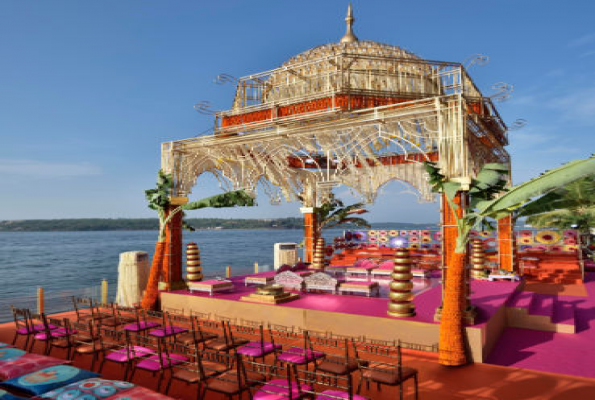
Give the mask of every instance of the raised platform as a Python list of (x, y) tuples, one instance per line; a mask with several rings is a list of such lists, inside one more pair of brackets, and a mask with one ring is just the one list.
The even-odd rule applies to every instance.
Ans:
[[(389, 317), (386, 313), (388, 300), (386, 298), (310, 293), (302, 293), (300, 298), (289, 303), (273, 305), (251, 303), (240, 300), (251, 293), (257, 289), (244, 286), (244, 276), (230, 278), (234, 284), (234, 291), (227, 293), (216, 293), (211, 296), (201, 293), (190, 293), (186, 290), (162, 292), (162, 307), (207, 312), (234, 318), (240, 318), (261, 321), (319, 331), (330, 331), (339, 334), (389, 340), (400, 339), (404, 341), (434, 346), (439, 340), (439, 324), (433, 321), (435, 309), (441, 304), (441, 289), (435, 280), (414, 279), (417, 291), (414, 301), (416, 308), (416, 316), (408, 318), (399, 318)], [(471, 300), (478, 310), (476, 325), (466, 327), (469, 340), (469, 347), (474, 361), (481, 362), (486, 358), (506, 324), (506, 302), (518, 287), (520, 282), (497, 282), (473, 281), (471, 285)]]

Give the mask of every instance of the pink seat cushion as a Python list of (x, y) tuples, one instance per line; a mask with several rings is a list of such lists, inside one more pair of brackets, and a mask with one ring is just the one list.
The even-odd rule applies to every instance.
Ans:
[(392, 261), (385, 261), (381, 263), (380, 262), (379, 269), (390, 269), (390, 270), (394, 269), (394, 262)]
[(303, 348), (290, 348), (285, 352), (279, 355), (278, 359), (282, 361), (300, 365), (308, 363), (316, 359), (322, 358), (326, 355), (322, 352), (309, 350), (305, 353)]
[[(37, 324), (33, 326), (28, 328), (25, 327), (17, 329), (17, 333), (22, 334), (28, 334), (36, 332), (43, 332), (45, 329), (43, 325), (41, 324)], [(48, 325), (48, 326), (50, 330), (54, 330), (59, 328), (58, 326), (51, 324)]]
[[(345, 392), (333, 390), (324, 390), (320, 395), (316, 397), (316, 400), (329, 400), (346, 399), (350, 399), (348, 392)], [(357, 394), (353, 394), (352, 400), (370, 400), (367, 398)]]
[(129, 350), (123, 349), (111, 352), (105, 357), (108, 360), (114, 361), (119, 363), (126, 362), (131, 359), (141, 358), (154, 352), (150, 349), (139, 346), (134, 346)]
[[(63, 337), (67, 335), (66, 331), (64, 329), (61, 331), (57, 329), (50, 332), (50, 336), (54, 338), (61, 337)], [(47, 340), (47, 335), (45, 332), (41, 332), (34, 335), (35, 340), (43, 340), (41, 341)]]
[(277, 349), (281, 349), (283, 347), (278, 344), (273, 345), (273, 344), (266, 341), (262, 347), (261, 343), (257, 341), (251, 342), (239, 348), (237, 351), (240, 354), (251, 357), (261, 357), (270, 353)]
[(134, 331), (140, 331), (158, 327), (160, 324), (155, 322), (147, 321), (141, 321), (143, 322), (129, 324), (124, 327), (125, 330)]
[(286, 379), (276, 379), (269, 382), (261, 388), (259, 390), (253, 397), (254, 400), (277, 400), (298, 399), (303, 391), (312, 391), (312, 387), (308, 385), (301, 385), (298, 387), (297, 383), (293, 382), (291, 384), (291, 397), (290, 394), (290, 388), (288, 387), (288, 383)]
[(170, 336), (188, 331), (188, 329), (183, 327), (173, 326), (167, 326), (169, 327), (155, 329), (150, 331), (149, 334), (150, 335), (158, 337), (165, 337)]
[(159, 361), (160, 357), (164, 368), (167, 368), (173, 365), (176, 365), (188, 360), (188, 357), (178, 354), (169, 354), (169, 358), (166, 354), (163, 353), (158, 355), (156, 354), (150, 357), (139, 362), (136, 367), (147, 370), (152, 371), (158, 371), (162, 368)]

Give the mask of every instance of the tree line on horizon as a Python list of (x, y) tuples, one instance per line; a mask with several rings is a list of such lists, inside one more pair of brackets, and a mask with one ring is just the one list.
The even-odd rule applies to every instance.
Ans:
[[(0, 232), (29, 232), (60, 231), (126, 231), (159, 230), (159, 220), (155, 218), (121, 218), (117, 219), (101, 218), (82, 218), (80, 219), (43, 219), (21, 220), (10, 220), (0, 221)], [(198, 229), (212, 229), (216, 228), (227, 229), (303, 229), (303, 218), (288, 218), (254, 219), (193, 218), (188, 218), (186, 222)], [(376, 229), (437, 229), (438, 224), (424, 223), (419, 224), (413, 223), (387, 222), (385, 223), (373, 223), (372, 226)], [(359, 229), (344, 224), (343, 229)]]

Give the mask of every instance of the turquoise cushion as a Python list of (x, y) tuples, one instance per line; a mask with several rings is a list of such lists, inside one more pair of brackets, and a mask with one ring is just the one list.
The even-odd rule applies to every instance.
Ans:
[(39, 395), (66, 385), (86, 379), (100, 376), (99, 374), (89, 371), (79, 369), (69, 365), (58, 365), (49, 367), (0, 383), (0, 386), (15, 390), (32, 395)]
[(26, 400), (25, 398), (21, 397), (15, 396), (5, 391), (0, 389), (0, 400)]
[(135, 385), (128, 382), (112, 380), (107, 380), (99, 378), (90, 378), (64, 386), (60, 388), (52, 390), (44, 394), (39, 398), (60, 400), (73, 399), (95, 400), (104, 399), (109, 397), (129, 390), (135, 387)]

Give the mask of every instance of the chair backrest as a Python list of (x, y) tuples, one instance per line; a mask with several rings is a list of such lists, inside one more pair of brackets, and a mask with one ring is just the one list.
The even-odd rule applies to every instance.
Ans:
[(142, 321), (146, 322), (150, 320), (155, 321), (159, 321), (159, 322), (165, 329), (167, 322), (166, 313), (161, 311), (155, 310), (148, 310), (140, 309), (139, 311)]
[(229, 341), (227, 328), (227, 324), (223, 321), (199, 319), (197, 317), (196, 321), (201, 333), (205, 331), (211, 332), (216, 334), (221, 337), (225, 338), (226, 342)]
[(116, 347), (123, 348), (129, 348), (129, 341), (127, 335), (128, 331), (124, 330), (113, 329), (101, 326), (97, 331), (98, 341), (99, 346), (102, 351), (106, 350), (108, 348), (112, 348)]
[[(200, 380), (208, 387), (217, 381), (220, 381), (230, 383), (237, 387), (239, 393), (249, 387), (245, 366), (241, 354), (237, 353), (233, 354), (233, 355), (220, 353), (216, 355), (210, 353), (206, 356), (206, 352), (202, 352), (198, 359)], [(209, 367), (203, 363), (203, 360), (207, 360), (211, 361), (215, 356), (216, 362), (231, 367), (229, 368), (235, 372), (233, 379), (229, 374), (216, 375), (208, 377), (205, 370)]]
[(164, 342), (164, 338), (147, 335), (140, 332), (132, 332), (127, 330), (126, 333), (127, 348), (130, 350), (133, 357), (137, 356), (136, 352), (137, 346), (152, 350), (158, 355), (157, 360), (160, 366), (160, 369), (164, 369), (166, 365), (164, 361), (170, 359), (168, 346), (165, 346)]
[(100, 346), (99, 334), (97, 330), (93, 321), (89, 321), (85, 322), (70, 322), (71, 328), (73, 331), (73, 339), (74, 343), (86, 345), (93, 345), (94, 349), (98, 349)]
[(333, 338), (326, 335), (322, 336), (308, 332), (309, 338), (312, 346), (318, 350), (330, 355), (343, 357), (345, 365), (347, 365), (349, 360), (349, 340), (346, 338), (341, 339), (339, 338)]
[[(257, 380), (257, 375), (247, 375), (247, 381), (250, 386), (256, 386), (260, 387), (257, 391), (256, 398), (266, 398), (269, 396), (276, 399), (283, 398), (290, 400), (301, 398), (302, 390), (300, 381), (296, 378), (297, 372), (295, 364), (287, 363), (285, 367), (274, 364), (261, 363), (251, 360), (245, 359), (244, 363), (247, 370), (257, 371), (261, 374), (266, 377), (265, 380)], [(297, 394), (292, 389), (292, 381), (295, 381), (297, 388)]]
[(118, 305), (116, 305), (116, 309), (119, 320), (134, 319), (138, 325), (140, 322), (139, 309), (135, 307), (129, 307)]
[[(333, 374), (329, 374), (318, 371), (298, 370), (296, 375), (297, 377), (297, 381), (302, 383), (302, 391), (306, 394), (316, 398), (329, 388), (336, 391), (347, 393), (347, 397), (328, 393), (324, 393), (324, 398), (342, 400), (348, 399), (353, 400), (354, 396), (353, 389), (353, 384), (351, 374), (341, 376)], [(358, 399), (366, 399), (359, 395)], [(307, 384), (310, 389), (309, 390), (306, 386)]]
[(237, 320), (237, 318), (233, 317), (229, 317), (216, 314), (212, 314), (212, 319), (216, 321), (225, 322), (231, 324), (235, 324)]
[(17, 330), (21, 329), (23, 331), (28, 333), (32, 333), (33, 331), (30, 318), (30, 311), (27, 309), (22, 309), (16, 308), (11, 305), (11, 307), (15, 324), (15, 329)]
[(93, 317), (95, 317), (96, 313), (93, 301), (91, 298), (87, 298), (81, 297), (71, 296), (72, 301), (74, 309), (78, 320), (84, 315), (80, 312), (84, 309), (88, 309)]

